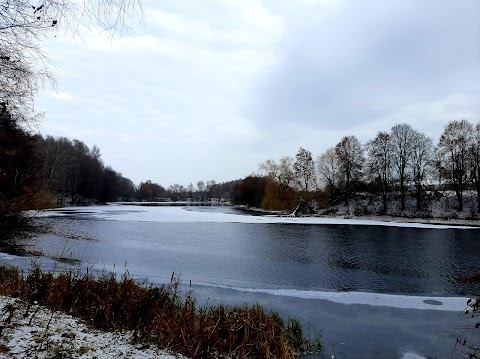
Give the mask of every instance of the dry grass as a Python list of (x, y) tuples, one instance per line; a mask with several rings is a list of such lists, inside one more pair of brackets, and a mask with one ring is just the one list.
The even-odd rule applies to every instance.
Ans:
[(0, 267), (0, 294), (19, 297), (31, 303), (36, 302), (50, 309), (63, 311), (74, 316), (81, 318), (94, 327), (107, 330), (133, 330), (137, 341), (155, 343), (160, 347), (194, 358), (221, 357), (244, 358), (293, 358), (298, 350), (304, 350), (307, 344), (304, 338), (299, 321), (289, 321), (288, 325), (274, 312), (266, 313), (260, 305), (246, 305), (239, 307), (231, 307), (222, 305), (199, 307), (190, 292), (181, 297), (178, 290), (180, 280), (172, 275), (171, 283), (159, 287), (140, 285), (126, 274), (118, 281), (114, 275), (105, 275), (95, 278), (87, 274), (81, 274), (71, 271), (56, 275), (41, 271), (37, 266), (25, 275), (13, 267)]
[[(468, 299), (466, 308), (461, 318), (466, 324), (460, 337), (456, 338), (456, 351), (466, 358), (480, 358), (480, 296), (477, 292), (473, 298)], [(464, 283), (472, 285), (480, 283), (480, 270), (472, 275), (464, 278)]]

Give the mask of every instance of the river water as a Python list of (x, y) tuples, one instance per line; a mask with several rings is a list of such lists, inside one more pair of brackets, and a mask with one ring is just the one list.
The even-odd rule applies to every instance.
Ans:
[[(460, 336), (465, 325), (461, 313), (471, 292), (477, 292), (479, 288), (463, 285), (461, 278), (477, 270), (480, 239), (480, 229), (312, 218), (277, 218), (226, 207), (150, 207), (111, 205), (98, 207), (79, 207), (41, 213), (37, 221), (44, 225), (45, 233), (21, 241), (27, 251), (42, 254), (35, 259), (46, 270), (72, 264), (98, 271), (129, 272), (133, 277), (155, 283), (166, 283), (173, 272), (180, 274), (184, 284), (194, 289), (195, 295), (201, 303), (221, 300), (230, 304), (257, 301), (286, 317), (297, 316), (305, 325), (312, 324), (323, 333), (325, 347), (324, 358), (335, 353), (337, 358), (391, 358), (462, 357), (455, 349), (455, 339)], [(1, 262), (26, 267), (32, 258), (0, 253)]]

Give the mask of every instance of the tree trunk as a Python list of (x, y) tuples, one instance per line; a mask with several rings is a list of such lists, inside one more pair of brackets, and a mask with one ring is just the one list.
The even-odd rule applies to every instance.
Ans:
[(477, 157), (476, 163), (477, 162), (475, 174), (475, 184), (477, 195), (477, 210), (479, 214), (480, 212), (480, 161)]
[(385, 190), (382, 195), (383, 203), (383, 213), (386, 214), (387, 212), (387, 195)]
[(345, 191), (345, 205), (347, 208), (347, 213), (349, 212), (349, 208), (348, 210), (349, 205), (349, 201), (350, 183), (349, 183), (350, 181), (348, 176), (347, 179)]
[(421, 209), (421, 187), (417, 187), (416, 198), (417, 207), (417, 211), (420, 211)]
[(458, 190), (456, 194), (457, 194), (458, 206), (458, 211), (461, 212), (463, 211), (463, 195), (462, 191)]
[(405, 209), (405, 187), (404, 182), (405, 181), (401, 180), (400, 189), (401, 206), (401, 210), (404, 211)]
[(477, 196), (477, 210), (479, 214), (480, 212), (480, 181), (477, 180), (476, 186)]

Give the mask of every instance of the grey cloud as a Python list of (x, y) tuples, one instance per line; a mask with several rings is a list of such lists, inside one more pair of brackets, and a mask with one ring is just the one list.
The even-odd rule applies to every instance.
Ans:
[(90, 145), (99, 144), (105, 161), (136, 181), (151, 179), (166, 185), (176, 182), (184, 184), (200, 179), (229, 180), (249, 174), (265, 159), (293, 155), (300, 146), (310, 149), (316, 155), (337, 142), (343, 134), (359, 134), (364, 139), (372, 132), (391, 127), (392, 122), (416, 121), (440, 130), (450, 114), (478, 116), (480, 88), (479, 24), (477, 20), (480, 4), (475, 0), (424, 0), (420, 1), (406, 0), (324, 0), (319, 2), (295, 0), (207, 0), (203, 1), (163, 1), (146, 3), (146, 32), (138, 31), (138, 36), (104, 41), (96, 34), (87, 34), (84, 45), (74, 46), (58, 37), (47, 44), (54, 63), (59, 69), (59, 89), (71, 96), (69, 101), (44, 95), (39, 102), (40, 109), (46, 109), (45, 132), (60, 135), (77, 136)]
[(345, 7), (338, 10), (335, 17), (318, 21), (311, 15), (297, 16), (290, 25), (289, 40), (281, 53), (281, 61), (261, 80), (262, 86), (255, 93), (256, 100), (251, 102), (250, 113), (261, 123), (267, 126), (271, 124), (296, 123), (301, 126), (318, 128), (345, 129), (385, 116), (411, 103), (434, 101), (439, 98), (458, 93), (479, 94), (480, 72), (480, 30), (477, 16), (480, 12), (480, 3), (473, 0), (453, 2), (427, 0), (421, 1), (383, 1), (349, 1)]

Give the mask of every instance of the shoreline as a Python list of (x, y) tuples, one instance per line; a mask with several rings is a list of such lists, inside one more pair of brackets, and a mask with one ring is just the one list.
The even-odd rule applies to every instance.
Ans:
[(328, 218), (366, 220), (377, 221), (382, 222), (405, 223), (416, 223), (436, 225), (463, 226), (480, 227), (480, 220), (476, 219), (460, 219), (448, 218), (450, 219), (434, 218), (409, 217), (401, 216), (384, 216), (380, 215), (362, 216), (354, 216), (356, 215), (348, 216), (349, 215), (341, 216), (333, 216), (317, 215), (313, 217)]
[[(349, 215), (347, 214), (325, 215), (317, 213), (316, 214), (306, 215), (300, 215), (292, 218), (315, 218), (338, 219), (362, 220), (384, 222), (389, 223), (415, 223), (437, 225), (463, 226), (480, 227), (480, 219), (445, 218), (433, 217), (424, 218), (426, 217), (403, 216), (381, 215)], [(262, 213), (266, 216), (279, 217), (291, 217), (284, 211), (272, 211), (259, 208), (240, 206), (232, 206), (233, 208), (237, 208), (249, 212)]]

